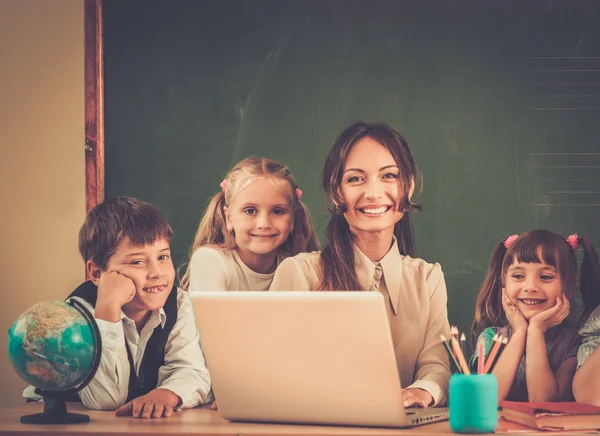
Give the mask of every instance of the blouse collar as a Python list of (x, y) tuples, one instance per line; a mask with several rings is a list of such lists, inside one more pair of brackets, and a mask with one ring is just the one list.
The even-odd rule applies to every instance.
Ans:
[(389, 250), (383, 258), (378, 262), (373, 262), (354, 244), (357, 278), (363, 290), (376, 290), (375, 284), (380, 282), (384, 276), (385, 282), (394, 314), (398, 314), (398, 309), (403, 262), (404, 256), (400, 254), (396, 238), (393, 236), (393, 241)]

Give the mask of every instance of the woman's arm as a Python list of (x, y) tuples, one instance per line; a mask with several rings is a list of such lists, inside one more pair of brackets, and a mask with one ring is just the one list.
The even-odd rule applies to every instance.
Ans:
[(415, 365), (415, 382), (407, 388), (417, 388), (422, 389), (430, 393), (433, 398), (433, 403), (429, 406), (444, 404), (447, 399), (448, 382), (451, 375), (448, 356), (440, 340), (440, 334), (450, 338), (450, 330), (447, 315), (447, 292), (443, 274), (439, 265), (435, 265), (427, 280), (430, 296), (430, 309), (423, 346), (417, 358)]
[(312, 271), (305, 271), (298, 260), (293, 257), (289, 257), (281, 262), (277, 268), (273, 278), (269, 291), (304, 291), (315, 290), (309, 284), (308, 275), (315, 276), (316, 279), (316, 273)]

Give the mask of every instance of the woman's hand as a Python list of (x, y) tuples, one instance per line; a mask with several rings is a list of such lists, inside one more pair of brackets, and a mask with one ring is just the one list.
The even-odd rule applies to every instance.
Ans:
[(412, 407), (416, 406), (425, 408), (430, 406), (433, 402), (433, 398), (431, 394), (423, 389), (415, 388), (409, 389), (402, 389), (404, 407)]
[(528, 328), (528, 323), (520, 310), (516, 306), (507, 294), (504, 288), (502, 290), (502, 304), (507, 318), (512, 328), (513, 332), (517, 332), (519, 331), (526, 332)]
[(546, 310), (535, 315), (529, 320), (529, 329), (538, 329), (545, 333), (549, 329), (562, 323), (565, 318), (569, 315), (570, 309), (570, 304), (569, 300), (563, 292), (561, 295), (556, 298), (556, 302), (554, 306)]

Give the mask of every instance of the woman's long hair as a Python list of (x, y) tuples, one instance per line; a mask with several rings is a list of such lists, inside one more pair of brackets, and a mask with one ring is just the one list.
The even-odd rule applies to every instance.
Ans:
[(344, 215), (347, 208), (340, 193), (340, 189), (346, 160), (353, 146), (362, 138), (369, 137), (387, 149), (393, 157), (400, 170), (400, 180), (404, 193), (403, 200), (397, 207), (406, 214), (395, 225), (394, 230), (400, 253), (406, 255), (414, 255), (414, 236), (410, 214), (414, 210), (420, 210), (420, 206), (411, 202), (409, 195), (412, 182), (421, 187), (421, 177), (408, 145), (401, 135), (385, 123), (375, 123), (357, 122), (346, 128), (335, 141), (326, 160), (323, 172), (323, 187), (331, 204), (332, 216), (326, 229), (326, 244), (321, 255), (321, 275), (319, 290), (361, 290), (355, 269), (354, 239)]

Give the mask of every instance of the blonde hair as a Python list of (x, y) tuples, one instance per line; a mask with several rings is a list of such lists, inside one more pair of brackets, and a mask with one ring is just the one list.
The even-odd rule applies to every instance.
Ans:
[[(311, 220), (309, 212), (298, 196), (298, 187), (289, 169), (275, 161), (266, 158), (250, 157), (239, 162), (227, 175), (224, 181), (223, 189), (213, 196), (199, 224), (189, 255), (189, 260), (200, 247), (208, 245), (215, 245), (225, 250), (232, 250), (236, 248), (235, 238), (233, 234), (227, 230), (224, 207), (232, 204), (237, 194), (245, 188), (254, 180), (260, 176), (271, 180), (275, 183), (285, 186), (285, 191), (289, 196), (289, 203), (293, 217), (293, 230), (285, 241), (278, 249), (278, 256), (279, 260), (307, 251), (319, 250), (319, 242)], [(188, 261), (185, 273), (180, 281), (180, 287), (187, 290), (189, 286), (190, 272), (190, 265)]]

